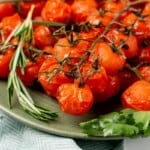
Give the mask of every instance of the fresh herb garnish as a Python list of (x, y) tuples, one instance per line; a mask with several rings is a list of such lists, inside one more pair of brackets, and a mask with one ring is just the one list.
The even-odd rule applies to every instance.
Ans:
[(89, 120), (90, 121), (80, 123), (80, 127), (83, 129), (84, 133), (88, 134), (90, 136), (125, 136), (129, 137), (141, 135), (143, 136), (147, 136), (150, 135), (150, 112), (148, 111), (137, 111), (130, 109), (125, 109), (119, 112), (113, 112), (105, 115), (101, 115), (101, 116), (95, 119)]

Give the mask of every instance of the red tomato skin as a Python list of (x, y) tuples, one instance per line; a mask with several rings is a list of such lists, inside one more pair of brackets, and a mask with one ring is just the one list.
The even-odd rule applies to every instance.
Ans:
[(23, 74), (19, 68), (17, 69), (17, 73), (24, 84), (24, 85), (29, 86), (33, 86), (34, 82), (36, 81), (38, 77), (38, 73), (40, 68), (42, 64), (45, 59), (45, 57), (41, 55), (41, 56), (38, 57), (36, 61), (29, 61), (26, 66), (24, 70), (24, 72)]
[(6, 3), (0, 3), (0, 20), (1, 20), (5, 17), (13, 15), (16, 11), (14, 5), (12, 3), (8, 2)]
[(109, 85), (108, 83), (107, 87), (103, 93), (95, 95), (95, 103), (99, 103), (107, 101), (112, 98), (112, 97), (117, 95), (119, 93), (120, 89), (120, 80), (118, 76), (117, 75), (111, 76), (109, 75), (108, 77), (109, 81)]
[[(38, 75), (38, 80), (39, 82), (42, 86), (46, 93), (50, 96), (56, 97), (56, 93), (59, 86), (64, 83), (68, 83), (72, 82), (72, 79), (71, 79), (65, 75), (65, 73), (61, 71), (59, 73), (55, 74), (55, 68), (59, 68), (60, 67), (57, 62), (53, 57), (50, 57), (45, 60), (40, 68)], [(53, 76), (51, 80), (50, 81), (50, 77), (46, 74), (51, 73), (48, 75)], [(68, 68), (66, 65), (65, 70), (68, 70)]]
[(24, 19), (26, 17), (32, 5), (34, 6), (33, 16), (32, 14), (33, 18), (34, 18), (38, 16), (40, 16), (42, 8), (43, 8), (45, 4), (45, 0), (39, 0), (41, 1), (27, 2), (20, 2), (19, 6), (20, 5), (21, 14), (20, 14)]
[[(72, 45), (69, 43), (67, 38), (65, 36), (64, 38), (60, 38), (56, 43), (54, 46), (54, 50), (53, 55), (60, 61), (61, 61), (68, 57), (69, 55), (71, 59), (74, 63), (77, 63), (79, 60), (80, 56), (84, 54), (86, 52), (90, 45), (90, 42), (85, 40), (80, 40), (76, 45)], [(81, 33), (80, 38), (84, 39), (89, 37), (90, 36), (83, 33)], [(74, 36), (74, 40), (78, 38), (78, 36), (77, 38), (75, 34)]]
[(85, 83), (88, 85), (92, 92), (94, 97), (97, 97), (98, 95), (99, 99), (98, 102), (102, 102), (106, 100), (102, 98), (102, 95), (106, 95), (104, 93), (106, 92), (110, 82), (109, 81), (108, 75), (107, 75), (105, 70), (104, 67), (100, 66), (97, 70), (94, 71), (94, 67), (93, 69), (92, 66), (88, 61), (85, 65), (84, 64), (81, 71), (83, 78), (84, 81), (85, 79)]
[(123, 105), (126, 108), (131, 108), (137, 110), (150, 110), (150, 83), (144, 80), (139, 80), (135, 82), (132, 85), (124, 91), (121, 97)]
[(4, 79), (8, 77), (10, 70), (9, 69), (9, 65), (14, 53), (14, 50), (10, 48), (6, 50), (7, 51), (2, 54), (0, 54), (0, 78), (3, 79), (4, 77)]
[(88, 5), (90, 4), (85, 1), (73, 1), (75, 2), (71, 5), (72, 15), (73, 17), (72, 18), (73, 20), (72, 21), (76, 23), (81, 23), (86, 22), (86, 21), (88, 17), (89, 16), (96, 13), (94, 12), (97, 12), (97, 7), (96, 9), (95, 5)]
[(132, 84), (139, 79), (138, 78), (136, 75), (134, 75), (136, 74), (128, 70), (124, 69), (120, 71), (118, 75), (120, 80), (120, 86), (122, 91), (124, 91), (126, 89)]
[(47, 46), (51, 46), (54, 45), (55, 41), (55, 40), (52, 36), (52, 34), (48, 27), (41, 25), (39, 26), (37, 26), (34, 31), (34, 38), (35, 46), (36, 46), (41, 49), (42, 49)]
[(11, 32), (16, 28), (16, 26), (22, 23), (22, 20), (18, 13), (15, 13), (14, 15), (3, 18), (1, 22), (1, 26), (3, 33), (4, 31), (4, 36), (7, 37), (8, 37)]
[(125, 26), (128, 28), (131, 28), (132, 26), (132, 30), (138, 39), (140, 40), (147, 37), (149, 33), (149, 31), (146, 25), (145, 26), (145, 21), (143, 20), (142, 22), (134, 13), (130, 13), (122, 19), (122, 22), (124, 25)]
[(61, 109), (65, 112), (74, 115), (83, 115), (88, 112), (91, 108), (93, 104), (93, 95), (89, 87), (85, 85), (84, 87), (77, 87), (79, 86), (73, 83), (68, 83), (60, 85), (57, 91), (57, 96), (56, 96), (60, 105)]
[(90, 62), (93, 62), (97, 57), (100, 64), (101, 65), (105, 68), (107, 74), (112, 75), (114, 75), (118, 73), (120, 69), (122, 69), (124, 67), (125, 63), (125, 57), (123, 55), (119, 55), (112, 51), (112, 50), (107, 43), (103, 42), (101, 42), (97, 44), (93, 50), (92, 54), (89, 59)]
[(64, 23), (68, 23), (70, 21), (71, 15), (71, 10), (70, 6), (66, 3), (60, 0), (48, 0), (42, 10), (41, 15), (43, 19), (43, 20), (48, 21), (57, 22)]
[[(113, 42), (113, 45), (114, 43), (116, 47), (122, 47), (117, 50), (119, 51), (123, 51), (124, 54), (126, 58), (132, 58), (137, 56), (139, 48), (138, 50), (138, 41), (136, 37), (137, 36), (131, 35), (133, 34), (128, 35), (122, 34), (124, 33), (117, 31), (115, 28), (113, 31), (112, 29), (109, 33), (108, 31), (107, 38), (107, 40)], [(111, 42), (110, 44), (112, 44)]]

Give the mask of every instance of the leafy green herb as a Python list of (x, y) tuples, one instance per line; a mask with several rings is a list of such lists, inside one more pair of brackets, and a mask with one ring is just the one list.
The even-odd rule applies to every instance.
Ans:
[(139, 135), (146, 136), (150, 135), (150, 112), (146, 111), (137, 111), (130, 109), (125, 109), (119, 112), (113, 112), (105, 115), (101, 115), (101, 116), (95, 119), (88, 121), (80, 123), (80, 127), (83, 129), (84, 133), (85, 133), (91, 136), (126, 136), (128, 137), (135, 136)]
[(28, 14), (27, 18), (25, 19), (23, 23), (17, 26), (6, 40), (2, 48), (4, 48), (9, 44), (10, 40), (14, 37), (18, 38), (19, 43), (18, 44), (14, 55), (11, 61), (10, 66), (10, 73), (8, 79), (8, 84), (7, 86), (9, 98), (9, 104), (11, 108), (11, 102), (14, 90), (18, 98), (18, 100), (20, 104), (26, 112), (27, 112), (32, 116), (37, 119), (44, 121), (52, 120), (56, 118), (58, 116), (57, 113), (51, 111), (44, 108), (38, 106), (34, 104), (34, 102), (32, 98), (29, 94), (26, 88), (18, 76), (16, 72), (17, 67), (21, 67), (20, 68), (23, 74), (24, 73), (24, 69), (26, 65), (27, 60), (23, 50), (24, 49), (24, 45), (25, 43), (29, 45), (32, 43), (33, 36), (32, 25), (32, 15), (34, 8), (34, 6), (33, 6)]

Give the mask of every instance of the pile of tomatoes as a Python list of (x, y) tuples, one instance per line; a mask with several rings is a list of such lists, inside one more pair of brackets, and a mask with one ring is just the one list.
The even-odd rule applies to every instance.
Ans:
[[(60, 106), (64, 112), (76, 115), (81, 115), (86, 113), (92, 108), (93, 104), (100, 103), (107, 101), (114, 96), (121, 92), (122, 94), (121, 98), (123, 106), (133, 108), (139, 110), (150, 110), (150, 39), (150, 1), (145, 1), (140, 3), (136, 0), (132, 1), (128, 0), (76, 0), (38, 0), (40, 1), (28, 2), (20, 2), (17, 6), (13, 3), (0, 3), (0, 41), (1, 45), (7, 38), (17, 25), (22, 23), (26, 17), (32, 5), (35, 6), (33, 14), (33, 41), (30, 46), (23, 49), (27, 59), (27, 63), (23, 74), (18, 66), (17, 70), (17, 74), (26, 86), (34, 86), (35, 82), (39, 83), (47, 94), (57, 99)], [(0, 51), (0, 78), (5, 80), (8, 76), (10, 71), (9, 66), (11, 60), (15, 52), (15, 48), (17, 44), (17, 39), (13, 37), (7, 49)], [(128, 3), (134, 4), (127, 8)], [(53, 22), (57, 26), (51, 25)]]

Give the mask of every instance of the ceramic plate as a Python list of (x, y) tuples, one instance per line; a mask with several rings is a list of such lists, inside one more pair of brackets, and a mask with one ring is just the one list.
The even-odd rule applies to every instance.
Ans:
[[(26, 124), (31, 126), (32, 127), (48, 133), (66, 137), (70, 137), (80, 139), (100, 140), (106, 140), (123, 139), (120, 137), (106, 137), (90, 137), (83, 133), (81, 128), (79, 127), (79, 123), (94, 118), (99, 115), (102, 111), (102, 107), (106, 110), (110, 107), (107, 105), (101, 107), (99, 105), (97, 108), (93, 108), (89, 113), (83, 116), (74, 116), (67, 114), (63, 113), (60, 109), (58, 104), (56, 100), (36, 90), (32, 90), (30, 89), (29, 91), (32, 97), (36, 102), (38, 104), (42, 106), (50, 109), (54, 111), (58, 112), (59, 116), (55, 121), (51, 121), (47, 123), (45, 122), (39, 121), (33, 118), (25, 112), (24, 112), (20, 106), (17, 102), (16, 97), (14, 96), (12, 104), (13, 104), (11, 109), (9, 109), (8, 104), (8, 100), (6, 86), (6, 82), (4, 81), (0, 81), (0, 108), (11, 116)], [(111, 107), (112, 108), (115, 106)]]

